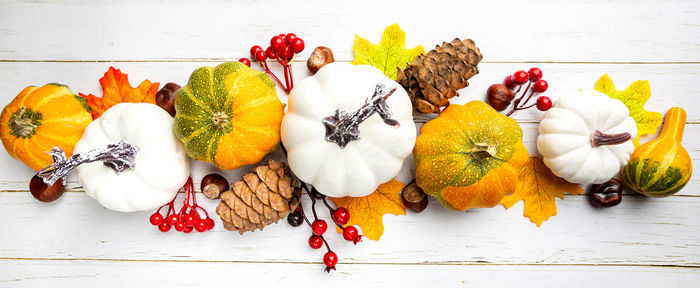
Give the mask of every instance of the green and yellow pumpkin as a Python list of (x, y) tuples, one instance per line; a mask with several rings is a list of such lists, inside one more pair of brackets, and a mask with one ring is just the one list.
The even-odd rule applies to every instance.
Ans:
[(191, 74), (188, 84), (178, 91), (175, 102), (176, 115), (174, 121), (174, 133), (184, 144), (188, 155), (195, 159), (210, 162), (223, 169), (230, 170), (261, 161), (265, 155), (279, 147), (281, 121), (284, 115), (284, 104), (277, 98), (275, 85), (267, 75), (238, 62), (227, 62), (214, 67), (200, 67)]
[(638, 147), (631, 156), (628, 164), (623, 168), (622, 179), (627, 188), (650, 197), (665, 197), (680, 191), (688, 182), (692, 174), (692, 161), (687, 151), (681, 144), (687, 114), (682, 108), (674, 107), (667, 112), (662, 130), (658, 138)]
[(84, 129), (92, 120), (89, 108), (85, 99), (76, 95), (65, 85), (51, 83), (41, 87), (29, 86), (22, 90), (2, 111), (0, 118), (0, 137), (5, 148), (11, 156), (23, 162), (33, 170), (37, 171), (53, 163), (53, 158), (45, 152), (50, 150), (54, 147), (59, 147), (63, 149), (67, 157), (71, 156), (75, 145), (82, 137)]
[(413, 151), (416, 164), (416, 182), (426, 193), (437, 198), (445, 207), (455, 210), (464, 210), (476, 207), (494, 207), (504, 196), (515, 193), (518, 175), (528, 159), (528, 153), (522, 142), (522, 130), (516, 121), (499, 113), (482, 101), (473, 101), (463, 105), (451, 104), (434, 119), (422, 126)]

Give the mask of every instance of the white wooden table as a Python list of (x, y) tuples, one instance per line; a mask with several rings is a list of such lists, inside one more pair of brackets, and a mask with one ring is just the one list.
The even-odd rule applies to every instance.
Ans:
[[(679, 194), (659, 200), (626, 194), (621, 205), (603, 210), (591, 208), (585, 196), (571, 196), (557, 201), (559, 214), (538, 228), (522, 215), (522, 202), (507, 211), (502, 206), (459, 213), (448, 211), (432, 200), (425, 213), (384, 217), (386, 230), (379, 242), (365, 240), (356, 247), (333, 235), (328, 240), (341, 259), (336, 273), (323, 273), (322, 253), (307, 247), (308, 227), (292, 228), (284, 222), (244, 236), (224, 230), (218, 218), (215, 230), (205, 233), (162, 233), (148, 223), (149, 212), (124, 214), (105, 210), (80, 190), (74, 177), (69, 182), (69, 192), (54, 203), (39, 203), (27, 191), (32, 171), (4, 151), (0, 152), (0, 287), (61, 287), (190, 286), (263, 287), (275, 284), (304, 287), (326, 287), (320, 285), (414, 287), (486, 286), (551, 287), (699, 287), (700, 276), (700, 172)], [(69, 85), (74, 92), (101, 94), (98, 80), (110, 65), (127, 72), (133, 85), (146, 78), (163, 84), (169, 82), (185, 83), (193, 69), (247, 56), (252, 44), (266, 44), (273, 34), (294, 32), (305, 40), (307, 47), (295, 65), (297, 80), (307, 75), (304, 60), (315, 45), (331, 46), (338, 61), (351, 61), (355, 33), (377, 43), (385, 26), (397, 22), (407, 33), (407, 46), (423, 45), (426, 49), (455, 37), (474, 39), (484, 55), (479, 73), (455, 102), (483, 99), (486, 88), (514, 71), (535, 66), (542, 68), (554, 98), (565, 89), (592, 88), (598, 77), (608, 72), (620, 89), (637, 79), (649, 79), (653, 95), (646, 109), (663, 112), (678, 104), (689, 112), (684, 144), (697, 166), (700, 149), (700, 3), (692, 1), (482, 1), (426, 2), (414, 0), (390, 2), (308, 1), (232, 1), (94, 3), (90, 1), (63, 1), (59, 4), (36, 1), (3, 1), (0, 5), (0, 104), (5, 105), (25, 86), (56, 82)], [(515, 113), (524, 130), (526, 146), (534, 154), (538, 111)], [(197, 162), (193, 177), (198, 179), (215, 168)], [(226, 172), (231, 181), (237, 180), (241, 171)], [(406, 181), (410, 176), (409, 164), (399, 179)], [(211, 214), (217, 202), (203, 201)]]

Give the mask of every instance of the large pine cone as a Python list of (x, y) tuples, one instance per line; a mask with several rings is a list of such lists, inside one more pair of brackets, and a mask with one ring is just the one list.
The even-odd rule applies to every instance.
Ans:
[(455, 38), (451, 43), (443, 42), (442, 46), (438, 46), (424, 55), (420, 55), (404, 69), (398, 68), (397, 80), (407, 91), (411, 98), (415, 110), (425, 113), (439, 113), (440, 107), (449, 105), (449, 98), (459, 95), (457, 90), (468, 86), (467, 80), (478, 73), (477, 65), (482, 58), (482, 54), (471, 39), (462, 40)]
[(266, 226), (276, 222), (285, 217), (296, 208), (300, 201), (301, 191), (296, 182), (291, 176), (291, 172), (285, 163), (268, 160), (267, 164), (258, 166), (250, 173), (243, 175), (243, 179), (233, 184), (232, 189), (221, 194), (221, 200), (216, 209), (217, 214), (221, 217), (226, 230), (237, 231), (241, 234), (248, 231), (261, 230)]

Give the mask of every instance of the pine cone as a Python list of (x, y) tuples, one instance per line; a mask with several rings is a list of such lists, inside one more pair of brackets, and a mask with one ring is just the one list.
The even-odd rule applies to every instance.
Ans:
[(257, 166), (253, 172), (243, 175), (243, 179), (233, 184), (231, 189), (221, 194), (221, 200), (216, 209), (217, 214), (221, 217), (226, 230), (237, 231), (241, 234), (248, 231), (261, 230), (266, 226), (282, 219), (295, 209), (300, 200), (301, 190), (297, 187), (297, 183), (291, 176), (291, 172), (285, 163), (268, 160), (265, 165)]
[(467, 80), (478, 73), (477, 65), (482, 58), (482, 54), (471, 39), (462, 40), (455, 38), (451, 43), (443, 42), (442, 46), (438, 46), (424, 55), (420, 55), (404, 69), (398, 68), (397, 75), (397, 80), (406, 90), (411, 98), (415, 110), (425, 113), (439, 113), (441, 106), (446, 106), (450, 103), (448, 99), (459, 95), (457, 90), (468, 86)]

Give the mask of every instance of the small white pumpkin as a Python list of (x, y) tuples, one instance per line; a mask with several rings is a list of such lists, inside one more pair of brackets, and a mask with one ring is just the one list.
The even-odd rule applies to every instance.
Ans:
[(539, 126), (539, 135), (537, 139), (537, 147), (546, 165), (556, 175), (563, 178), (572, 183), (587, 184), (598, 184), (606, 182), (617, 174), (622, 166), (626, 165), (635, 147), (632, 140), (636, 138), (637, 130), (634, 119), (630, 117), (628, 108), (620, 101), (595, 90), (582, 90), (561, 98), (556, 101), (552, 108), (546, 112)]
[[(288, 110), (282, 121), (281, 130), (282, 141), (288, 152), (288, 160), (291, 170), (303, 181), (311, 184), (322, 194), (333, 197), (353, 196), (358, 197), (370, 194), (381, 184), (390, 180), (398, 174), (406, 157), (410, 155), (416, 140), (416, 128), (412, 118), (412, 104), (405, 90), (397, 83), (372, 66), (336, 62), (324, 66), (313, 76), (305, 78), (296, 85), (289, 96)], [(370, 105), (376, 106), (373, 112), (356, 126), (347, 130), (347, 134), (339, 137), (333, 123), (340, 123), (343, 117), (357, 116), (362, 107)], [(384, 93), (388, 93), (388, 97), (373, 97)]]
[(74, 154), (104, 148), (110, 144), (115, 144), (124, 139), (137, 148), (133, 169), (127, 169), (119, 174), (99, 161), (80, 165), (77, 169), (78, 176), (87, 194), (108, 209), (123, 212), (155, 209), (171, 200), (189, 178), (189, 162), (182, 143), (175, 137), (172, 131), (173, 118), (161, 108), (153, 104), (141, 103), (120, 103), (110, 108), (99, 118), (90, 123), (85, 130), (83, 136), (75, 146)]

